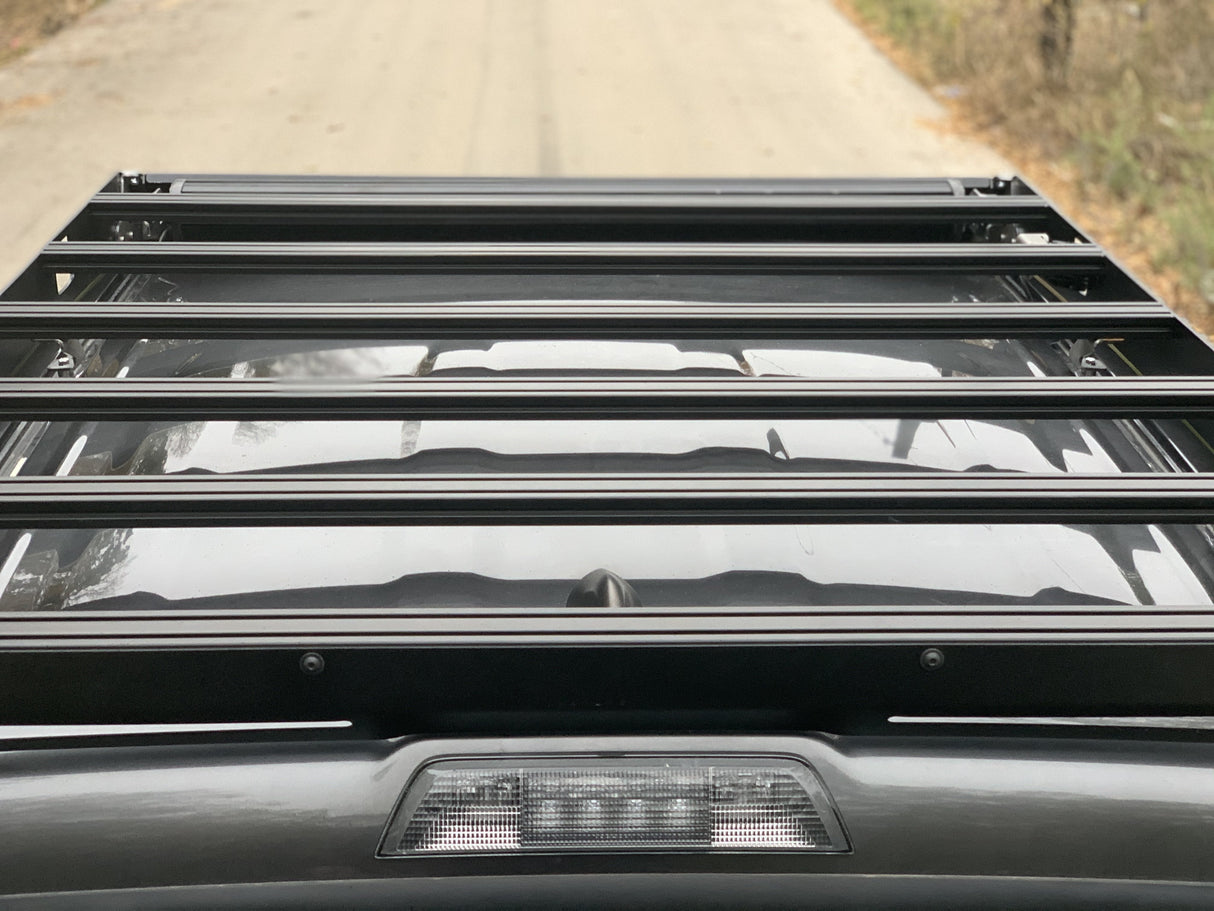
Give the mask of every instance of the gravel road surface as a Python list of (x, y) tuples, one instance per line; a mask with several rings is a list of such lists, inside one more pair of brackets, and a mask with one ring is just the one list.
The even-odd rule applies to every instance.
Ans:
[(748, 176), (991, 174), (1010, 170), (993, 151), (945, 133), (936, 123), (944, 113), (929, 95), (903, 76), (826, 0), (110, 0), (0, 73), (0, 275), (6, 281), (109, 175), (118, 170), (420, 174)]

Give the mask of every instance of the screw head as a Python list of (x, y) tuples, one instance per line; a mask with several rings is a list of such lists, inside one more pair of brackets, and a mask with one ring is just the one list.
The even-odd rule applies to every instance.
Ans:
[(323, 658), (319, 653), (313, 652), (308, 652), (301, 656), (299, 663), (300, 668), (303, 673), (310, 676), (316, 676), (323, 672), (325, 666), (325, 662)]
[(940, 649), (934, 648), (927, 648), (920, 654), (920, 664), (926, 670), (935, 670), (943, 666), (945, 662), (945, 658), (944, 654)]

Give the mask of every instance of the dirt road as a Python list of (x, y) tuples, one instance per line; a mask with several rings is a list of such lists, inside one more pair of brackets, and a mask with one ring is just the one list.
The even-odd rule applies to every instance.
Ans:
[(697, 175), (990, 174), (1009, 169), (994, 153), (931, 127), (943, 111), (890, 64), (825, 0), (110, 0), (27, 56), (0, 70), (0, 272), (5, 281), (110, 173), (124, 169), (205, 171), (430, 174)]

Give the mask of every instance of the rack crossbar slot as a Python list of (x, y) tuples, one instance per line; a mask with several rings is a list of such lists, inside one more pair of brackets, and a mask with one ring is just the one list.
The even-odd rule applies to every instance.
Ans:
[(359, 338), (568, 338), (666, 339), (991, 337), (1111, 337), (1176, 334), (1184, 327), (1163, 305), (1151, 302), (1024, 304), (748, 304), (641, 302), (451, 302), (437, 303), (119, 303), (0, 303), (0, 337), (18, 337)]
[(801, 419), (870, 417), (940, 419), (1180, 417), (1214, 413), (1214, 377), (1069, 378), (954, 378), (886, 380), (836, 380), (783, 378), (596, 380), (408, 378), (359, 382), (283, 381), (272, 379), (0, 379), (0, 420), (382, 420)]
[[(861, 197), (869, 195), (884, 196), (952, 197), (973, 190), (989, 195), (997, 191), (991, 178), (674, 178), (406, 177), (296, 175), (227, 175), (171, 173), (147, 173), (133, 183), (124, 180), (125, 192), (149, 192), (149, 188), (170, 187), (182, 195), (215, 194), (408, 194), (431, 193), (456, 194), (541, 194), (550, 196), (583, 193), (609, 197), (619, 195), (709, 195), (724, 202), (737, 195), (805, 195)], [(1035, 196), (1021, 183), (1019, 195)]]
[(579, 223), (708, 220), (725, 225), (735, 221), (773, 221), (814, 224), (887, 224), (891, 221), (916, 224), (962, 224), (986, 221), (1030, 224), (1055, 223), (1059, 220), (1047, 202), (1035, 196), (835, 196), (801, 194), (621, 193), (574, 192), (565, 194), (519, 192), (511, 193), (439, 192), (398, 193), (193, 193), (189, 194), (103, 193), (91, 199), (85, 214), (101, 218), (161, 218), (177, 223), (307, 223), (339, 221), (346, 224), (405, 223), (449, 224), (451, 219), (511, 224), (573, 220)]
[(263, 476), (257, 475), (10, 479), (0, 482), (0, 528), (169, 526), (360, 525), (686, 524), (935, 523), (1204, 523), (1214, 519), (1214, 474), (1037, 475), (1008, 473), (872, 474), (781, 474), (773, 476), (733, 474), (605, 474), (583, 477), (560, 475)]
[(931, 272), (1004, 274), (1099, 273), (1114, 269), (1099, 246), (1083, 243), (1047, 245), (967, 244), (584, 243), (249, 242), (112, 242), (54, 241), (43, 249), (37, 264), (45, 270), (117, 272), (278, 270), (312, 272), (371, 271), (420, 271), (460, 273), (470, 271), (566, 272), (579, 271), (633, 272), (651, 270), (703, 273), (763, 272), (770, 273)]
[(723, 607), (706, 606), (610, 610), (554, 607), (514, 608), (383, 608), (373, 612), (351, 609), (298, 611), (200, 610), (81, 611), (0, 617), (0, 650), (18, 650), (77, 644), (101, 637), (129, 644), (173, 648), (222, 645), (242, 641), (268, 646), (490, 646), (541, 642), (556, 645), (685, 643), (918, 644), (925, 636), (938, 643), (1052, 642), (1062, 644), (1137, 641), (1214, 643), (1214, 611), (1186, 606), (1142, 607), (1064, 605), (1009, 607), (889, 606), (763, 606)]

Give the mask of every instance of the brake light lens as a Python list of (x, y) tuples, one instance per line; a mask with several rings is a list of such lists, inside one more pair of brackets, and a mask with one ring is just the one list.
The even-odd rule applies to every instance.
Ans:
[(780, 757), (679, 757), (604, 759), (578, 757), (573, 759), (441, 760), (424, 767), (409, 785), (386, 832), (380, 856), (592, 851), (754, 851), (845, 852), (850, 848), (830, 799), (816, 774), (805, 763)]

